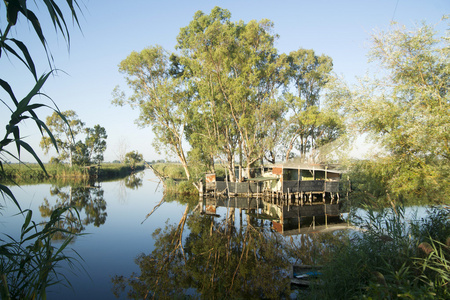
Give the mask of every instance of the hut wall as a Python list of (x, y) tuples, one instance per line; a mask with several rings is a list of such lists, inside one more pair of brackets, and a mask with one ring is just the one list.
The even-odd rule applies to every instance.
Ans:
[(291, 206), (289, 210), (285, 205), (283, 212), (283, 218), (287, 219), (288, 218), (294, 218), (299, 216), (301, 217), (324, 216), (325, 214), (330, 215), (339, 215), (340, 212), (338, 204), (325, 204), (321, 205), (311, 205), (297, 206), (295, 207)]
[(222, 192), (226, 190), (228, 184), (229, 193), (236, 194), (240, 194), (255, 193), (262, 192), (262, 183), (250, 182), (216, 182), (216, 189), (218, 192)]
[(310, 181), (311, 180), (303, 181), (303, 180), (299, 182), (297, 181), (287, 181), (283, 182), (283, 193), (287, 193), (289, 187), (289, 192), (320, 192), (324, 191), (324, 181), (322, 180)]
[(338, 193), (339, 191), (339, 182), (333, 181), (327, 181), (325, 185), (325, 191), (327, 192)]

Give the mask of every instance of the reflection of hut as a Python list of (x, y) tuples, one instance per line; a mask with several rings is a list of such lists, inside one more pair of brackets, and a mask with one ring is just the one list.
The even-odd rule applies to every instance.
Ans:
[(221, 207), (229, 209), (238, 209), (247, 211), (258, 219), (270, 220), (273, 229), (284, 235), (314, 232), (336, 229), (342, 229), (347, 227), (342, 225), (342, 221), (340, 218), (340, 206), (337, 202), (332, 204), (328, 203), (317, 202), (310, 205), (286, 205), (282, 203), (275, 203), (274, 199), (242, 197), (202, 197), (199, 202), (200, 206), (200, 210), (202, 214), (218, 217), (217, 208)]

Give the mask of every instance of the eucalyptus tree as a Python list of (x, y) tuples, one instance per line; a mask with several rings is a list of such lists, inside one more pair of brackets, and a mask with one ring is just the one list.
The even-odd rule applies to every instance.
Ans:
[(166, 149), (171, 153), (178, 157), (184, 168), (188, 179), (191, 178), (183, 145), (184, 134), (187, 121), (187, 111), (190, 100), (190, 93), (182, 77), (172, 76), (172, 72), (169, 55), (161, 46), (153, 46), (145, 49), (138, 53), (134, 51), (125, 59), (119, 65), (119, 71), (124, 74), (128, 85), (132, 90), (134, 94), (127, 98), (124, 92), (120, 91), (118, 87), (115, 88), (113, 103), (120, 106), (129, 105), (134, 108), (139, 108), (140, 114), (137, 120), (138, 125), (143, 126), (151, 126), (152, 130), (155, 135), (154, 145), (156, 149)]
[[(44, 135), (41, 139), (40, 145), (46, 155), (54, 147), (58, 150), (59, 156), (55, 158), (52, 157), (52, 161), (61, 162), (67, 161), (70, 166), (75, 165), (88, 165), (92, 163), (98, 164), (103, 161), (103, 154), (106, 149), (106, 140), (107, 136), (105, 128), (97, 124), (92, 128), (86, 128), (85, 123), (81, 121), (73, 110), (70, 110), (59, 113), (55, 112), (46, 118), (46, 125), (53, 134), (53, 138)], [(84, 142), (76, 138), (81, 134), (85, 134), (85, 138)], [(55, 140), (57, 148), (52, 142), (52, 138)]]
[(133, 168), (139, 163), (143, 161), (143, 155), (134, 150), (125, 154), (124, 162), (127, 164), (130, 164)]
[(106, 129), (98, 124), (91, 128), (86, 128), (85, 131), (86, 135), (85, 142), (86, 147), (88, 150), (88, 158), (89, 162), (96, 164), (100, 164), (104, 159), (103, 153), (105, 152), (107, 145), (106, 141), (107, 137)]
[(353, 127), (362, 132), (368, 133), (370, 138), (385, 152), (379, 155), (378, 166), (386, 180), (387, 187), (386, 191), (392, 196), (400, 198), (434, 198), (448, 201), (450, 166), (449, 162), (450, 156), (449, 144), (450, 136), (450, 99), (449, 92), (450, 80), (449, 31), (438, 35), (434, 28), (424, 24), (412, 31), (402, 26), (395, 25), (388, 31), (374, 34), (370, 60), (378, 63), (377, 76), (361, 79), (358, 85), (350, 87), (341, 82), (328, 94), (330, 102), (343, 111)]
[(338, 115), (329, 111), (325, 111), (320, 108), (320, 97), (331, 75), (332, 67), (332, 59), (325, 55), (317, 56), (313, 50), (300, 49), (289, 53), (288, 59), (289, 67), (287, 72), (292, 89), (295, 93), (287, 93), (286, 97), (286, 101), (289, 108), (289, 117), (288, 124), (285, 134), (285, 146), (286, 150), (285, 159), (288, 160), (292, 155), (291, 151), (295, 148), (298, 150), (301, 158), (306, 159), (307, 154), (313, 155), (314, 150), (326, 142), (329, 142), (337, 138), (343, 130), (343, 124)]
[(193, 105), (196, 107), (198, 126), (192, 127), (190, 138), (198, 140), (192, 146), (198, 145), (201, 139), (216, 141), (217, 147), (202, 150), (210, 151), (209, 156), (225, 156), (232, 181), (234, 178), (234, 163), (237, 154), (244, 155), (248, 170), (266, 151), (266, 133), (275, 120), (270, 119), (280, 114), (272, 114), (277, 107), (276, 93), (281, 81), (279, 76), (282, 65), (274, 45), (275, 36), (270, 33), (274, 25), (268, 20), (244, 22), (231, 22), (231, 13), (227, 10), (215, 7), (208, 16), (199, 10), (188, 26), (181, 29), (177, 39), (178, 43), (177, 47), (181, 52), (180, 61), (185, 67), (184, 76), (190, 80), (195, 90)]
[[(76, 146), (77, 144), (76, 137), (79, 133), (83, 133), (84, 124), (78, 117), (75, 111), (70, 110), (59, 113), (55, 112), (46, 118), (46, 124), (53, 134), (53, 137), (56, 142), (56, 147), (52, 142), (52, 138), (48, 136), (43, 135), (41, 139), (40, 145), (46, 155), (54, 146), (59, 152), (58, 160), (63, 161), (67, 160), (70, 166), (72, 166), (74, 162), (74, 154), (76, 151)], [(64, 117), (64, 119), (60, 117), (61, 113)]]

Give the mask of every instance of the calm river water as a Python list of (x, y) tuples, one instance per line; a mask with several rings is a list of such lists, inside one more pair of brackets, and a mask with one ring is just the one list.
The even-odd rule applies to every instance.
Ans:
[[(176, 228), (182, 219), (186, 206), (178, 201), (166, 201), (158, 206), (163, 197), (162, 187), (156, 177), (149, 169), (132, 177), (122, 180), (97, 184), (95, 188), (84, 186), (73, 187), (67, 186), (58, 187), (51, 184), (25, 185), (11, 188), (23, 209), (30, 208), (33, 212), (33, 220), (37, 222), (46, 221), (50, 212), (57, 207), (70, 201), (79, 208), (82, 225), (76, 228), (85, 235), (77, 236), (71, 246), (83, 259), (82, 265), (86, 271), (66, 268), (62, 271), (71, 283), (72, 287), (56, 286), (48, 292), (48, 299), (114, 299), (112, 278), (118, 274), (128, 278), (134, 272), (140, 273), (140, 269), (135, 260), (141, 253), (150, 254), (156, 247), (154, 234), (157, 229), (172, 225)], [(231, 253), (243, 240), (249, 248), (253, 239), (257, 243), (262, 233), (253, 234), (251, 230), (235, 234), (236, 241), (228, 239), (220, 240), (221, 236), (226, 236), (227, 229), (221, 231), (219, 219), (225, 220), (230, 212), (225, 207), (213, 211), (213, 216), (208, 216), (209, 222), (199, 213), (197, 217), (189, 218), (182, 230), (184, 239), (188, 234), (191, 244), (200, 246), (191, 246), (186, 250), (204, 257), (208, 262), (206, 267), (197, 261), (193, 265), (181, 259), (170, 263), (189, 267), (192, 282), (203, 282), (201, 267), (208, 269), (210, 254), (226, 244), (230, 247), (222, 251), (217, 250), (215, 260), (210, 260), (217, 265), (216, 278), (230, 275), (230, 279), (238, 281), (234, 266), (232, 270), (223, 269), (219, 272), (220, 253)], [(2, 212), (0, 224), (0, 232), (17, 237), (23, 222), (23, 216), (16, 215), (17, 209), (9, 202)], [(271, 268), (278, 263), (283, 263), (284, 258), (277, 252), (271, 254), (269, 247), (276, 249), (279, 242), (270, 240), (273, 245), (266, 246), (268, 239), (260, 241), (259, 249), (263, 249), (268, 256), (264, 258), (268, 261), (266, 270), (264, 264), (249, 263), (246, 270), (260, 274), (271, 273)], [(273, 226), (272, 221), (255, 218), (254, 213), (249, 215), (236, 209), (233, 213), (236, 217), (236, 228), (247, 222), (269, 228)], [(240, 254), (238, 265), (246, 263)], [(153, 209), (157, 207), (148, 219), (145, 218)], [(193, 234), (189, 234), (192, 227), (196, 230)], [(160, 235), (160, 248), (164, 235)], [(127, 293), (122, 293), (120, 298), (125, 298)], [(245, 249), (238, 249), (240, 253), (245, 253)], [(264, 278), (271, 282), (274, 278)], [(184, 272), (176, 269), (172, 272)], [(214, 236), (213, 231), (220, 234)], [(234, 229), (237, 233), (241, 229)], [(209, 237), (210, 241), (204, 242)]]
[[(82, 193), (90, 194), (87, 199), (81, 196), (79, 200), (85, 202), (84, 208), (79, 212), (85, 228), (81, 231), (87, 235), (77, 237), (71, 248), (77, 251), (84, 261), (82, 265), (90, 276), (81, 270), (73, 272), (69, 270), (64, 271), (73, 287), (58, 287), (48, 293), (49, 299), (106, 299), (115, 298), (111, 291), (112, 285), (111, 278), (115, 275), (129, 276), (134, 271), (140, 271), (134, 260), (138, 254), (152, 252), (154, 245), (152, 234), (158, 227), (163, 227), (168, 219), (178, 223), (186, 206), (175, 201), (166, 203), (160, 206), (149, 219), (142, 223), (146, 216), (163, 197), (162, 188), (157, 179), (151, 171), (145, 171), (138, 174), (138, 179), (113, 181), (100, 183), (99, 188), (95, 189), (82, 188)], [(33, 221), (38, 222), (49, 219), (42, 216), (40, 211), (53, 207), (64, 200), (72, 191), (72, 198), (80, 191), (68, 186), (56, 190), (51, 184), (40, 184), (38, 185), (23, 185), (19, 187), (10, 187), (23, 209), (30, 208), (33, 212)], [(0, 232), (18, 237), (23, 221), (23, 216), (14, 216), (18, 210), (10, 203), (6, 203), (8, 209), (3, 209), (0, 224)]]

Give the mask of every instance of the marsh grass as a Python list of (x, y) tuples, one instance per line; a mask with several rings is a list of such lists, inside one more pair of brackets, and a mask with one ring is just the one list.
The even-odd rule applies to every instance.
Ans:
[[(65, 255), (65, 250), (75, 236), (75, 235), (57, 225), (63, 222), (66, 212), (71, 211), (73, 215), (78, 215), (77, 211), (68, 207), (56, 209), (52, 214), (48, 222), (44, 224), (37, 224), (32, 221), (32, 210), (23, 210), (25, 219), (18, 239), (8, 235), (4, 238), (0, 239), (1, 244), (0, 249), (0, 272), (1, 276), (0, 293), (2, 299), (46, 299), (46, 292), (48, 287), (58, 284), (71, 285), (60, 272), (58, 267), (62, 262), (72, 268), (74, 268), (81, 265), (79, 261), (80, 257), (73, 257)], [(62, 234), (66, 237), (62, 243), (57, 248), (52, 241), (53, 237)]]
[(346, 243), (344, 243), (331, 254), (332, 259), (323, 269), (322, 285), (313, 287), (310, 297), (325, 299), (391, 299), (395, 298), (422, 299), (448, 299), (450, 295), (449, 278), (450, 238), (449, 234), (450, 212), (448, 207), (431, 208), (428, 212), (428, 217), (421, 220), (406, 220), (404, 207), (394, 206), (390, 208), (376, 211), (368, 208), (365, 216), (356, 221), (362, 230), (349, 237)]
[[(88, 169), (82, 166), (75, 166), (69, 167), (68, 165), (60, 164), (45, 164), (45, 170), (38, 164), (5, 164), (3, 174), (1, 174), (0, 181), (4, 184), (25, 184), (41, 182), (51, 180), (62, 180), (67, 179), (78, 180), (89, 179), (90, 175)], [(121, 178), (129, 175), (132, 173), (145, 169), (145, 165), (141, 164), (134, 167), (126, 164), (120, 164), (109, 163), (100, 165), (100, 170), (98, 174), (98, 178), (101, 179)]]

